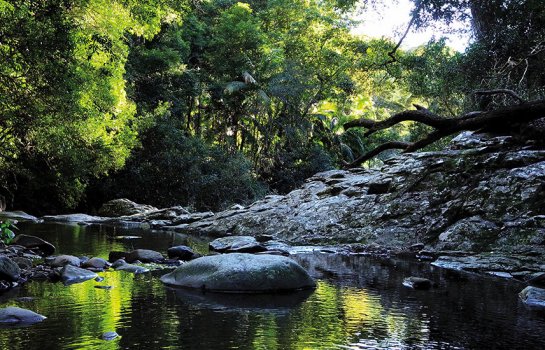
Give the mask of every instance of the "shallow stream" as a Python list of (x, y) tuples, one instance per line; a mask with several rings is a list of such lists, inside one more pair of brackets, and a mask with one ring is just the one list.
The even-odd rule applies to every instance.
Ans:
[[(0, 307), (14, 305), (32, 310), (48, 317), (44, 322), (29, 327), (0, 329), (0, 349), (332, 349), (545, 349), (545, 314), (527, 309), (518, 300), (517, 294), (524, 286), (518, 282), (451, 272), (432, 267), (427, 264), (391, 259), (309, 252), (293, 256), (319, 281), (316, 291), (278, 296), (205, 294), (167, 288), (158, 279), (166, 270), (140, 275), (113, 271), (99, 274), (106, 279), (101, 282), (90, 281), (69, 286), (60, 283), (34, 282), (0, 296)], [(111, 227), (50, 224), (21, 225), (20, 232), (40, 236), (54, 244), (59, 253), (104, 258), (113, 250), (123, 251), (139, 248), (153, 249), (166, 254), (166, 249), (173, 244), (186, 244), (203, 253), (207, 250), (207, 241), (169, 233), (120, 229)], [(403, 286), (401, 281), (408, 276), (427, 277), (438, 283), (438, 287), (428, 291), (416, 291)], [(111, 341), (101, 340), (101, 334), (116, 331), (121, 336)], [(108, 290), (93, 288), (97, 285), (108, 285), (114, 287)], [(118, 236), (142, 236), (134, 239), (119, 239)]]

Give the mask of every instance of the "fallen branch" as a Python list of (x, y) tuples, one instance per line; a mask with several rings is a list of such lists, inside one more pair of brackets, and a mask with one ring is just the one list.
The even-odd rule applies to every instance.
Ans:
[(523, 126), (534, 120), (545, 117), (545, 99), (531, 102), (524, 102), (517, 105), (486, 112), (472, 112), (456, 118), (444, 118), (434, 114), (421, 106), (415, 105), (417, 110), (404, 111), (382, 121), (374, 121), (363, 118), (349, 122), (344, 125), (345, 130), (356, 127), (363, 127), (369, 130), (364, 135), (368, 136), (378, 131), (386, 129), (405, 121), (413, 121), (422, 123), (436, 129), (423, 139), (413, 143), (394, 141), (387, 142), (379, 146), (345, 166), (349, 168), (355, 167), (387, 150), (394, 149), (401, 149), (404, 153), (417, 151), (445, 137), (461, 131), (476, 131), (506, 133), (515, 133)]

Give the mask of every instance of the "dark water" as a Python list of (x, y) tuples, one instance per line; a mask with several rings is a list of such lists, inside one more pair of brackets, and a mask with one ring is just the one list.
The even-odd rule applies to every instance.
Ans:
[[(157, 279), (163, 272), (135, 276), (121, 272), (107, 272), (100, 274), (106, 279), (100, 283), (91, 281), (66, 287), (59, 283), (33, 282), (8, 295), (0, 296), (0, 307), (14, 305), (30, 309), (49, 317), (44, 322), (25, 328), (0, 329), (0, 349), (314, 349), (545, 349), (545, 314), (528, 310), (517, 300), (517, 293), (524, 287), (516, 282), (451, 273), (421, 264), (356, 256), (343, 256), (320, 253), (307, 253), (296, 257), (318, 280), (318, 288), (311, 292), (279, 296), (206, 294), (166, 288)], [(201, 251), (206, 251), (206, 242), (177, 235), (93, 226), (89, 227), (47, 224), (23, 227), (21, 231), (42, 236), (56, 245), (61, 253), (107, 257), (110, 250), (128, 250), (134, 248), (148, 248), (164, 252), (172, 244), (189, 244)], [(439, 288), (429, 291), (415, 291), (402, 286), (402, 279), (411, 275), (427, 277), (437, 281)], [(121, 337), (111, 341), (100, 340), (101, 333), (115, 330)], [(143, 235), (142, 239), (118, 240), (113, 237), (122, 235)], [(95, 289), (96, 284), (112, 285), (112, 290)], [(18, 300), (13, 297), (34, 297), (31, 301)]]

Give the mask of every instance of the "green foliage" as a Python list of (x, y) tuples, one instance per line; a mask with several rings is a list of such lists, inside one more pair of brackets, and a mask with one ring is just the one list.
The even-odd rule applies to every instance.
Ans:
[(13, 224), (10, 220), (1, 221), (0, 219), (0, 243), (10, 244), (13, 239), (15, 236), (13, 229), (17, 229), (14, 222)]
[(264, 187), (257, 182), (252, 172), (250, 163), (240, 154), (231, 154), (218, 147), (205, 144), (202, 140), (187, 135), (177, 127), (176, 121), (168, 117), (164, 117), (142, 135), (143, 148), (135, 150), (129, 159), (125, 168), (108, 179), (105, 191), (109, 199), (122, 197), (126, 197), (136, 201), (162, 207), (177, 205), (189, 206), (197, 210), (216, 210), (223, 209), (234, 203), (244, 203), (253, 200), (264, 193)]

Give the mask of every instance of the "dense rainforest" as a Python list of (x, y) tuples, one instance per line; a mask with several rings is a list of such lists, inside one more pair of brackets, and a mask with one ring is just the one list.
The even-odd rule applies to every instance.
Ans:
[[(287, 193), (315, 173), (352, 163), (385, 141), (414, 142), (430, 132), (431, 127), (410, 121), (368, 133), (362, 128), (342, 127), (362, 118), (382, 121), (417, 104), (434, 115), (452, 119), (471, 111), (488, 111), (520, 102), (545, 99), (545, 7), (542, 0), (413, 0), (414, 8), (407, 31), (433, 26), (449, 28), (452, 23), (464, 22), (473, 39), (464, 53), (454, 51), (439, 37), (417, 48), (402, 49), (403, 32), (399, 41), (355, 35), (351, 30), (356, 24), (356, 13), (363, 8), (380, 8), (383, 1), (325, 0), (112, 0), (0, 0), (0, 205), (37, 213), (53, 213), (79, 209), (91, 211), (108, 199), (123, 197), (157, 206), (183, 205), (198, 210), (219, 210), (232, 204), (251, 201), (267, 193)], [(365, 163), (372, 164), (389, 155), (385, 152)]]

